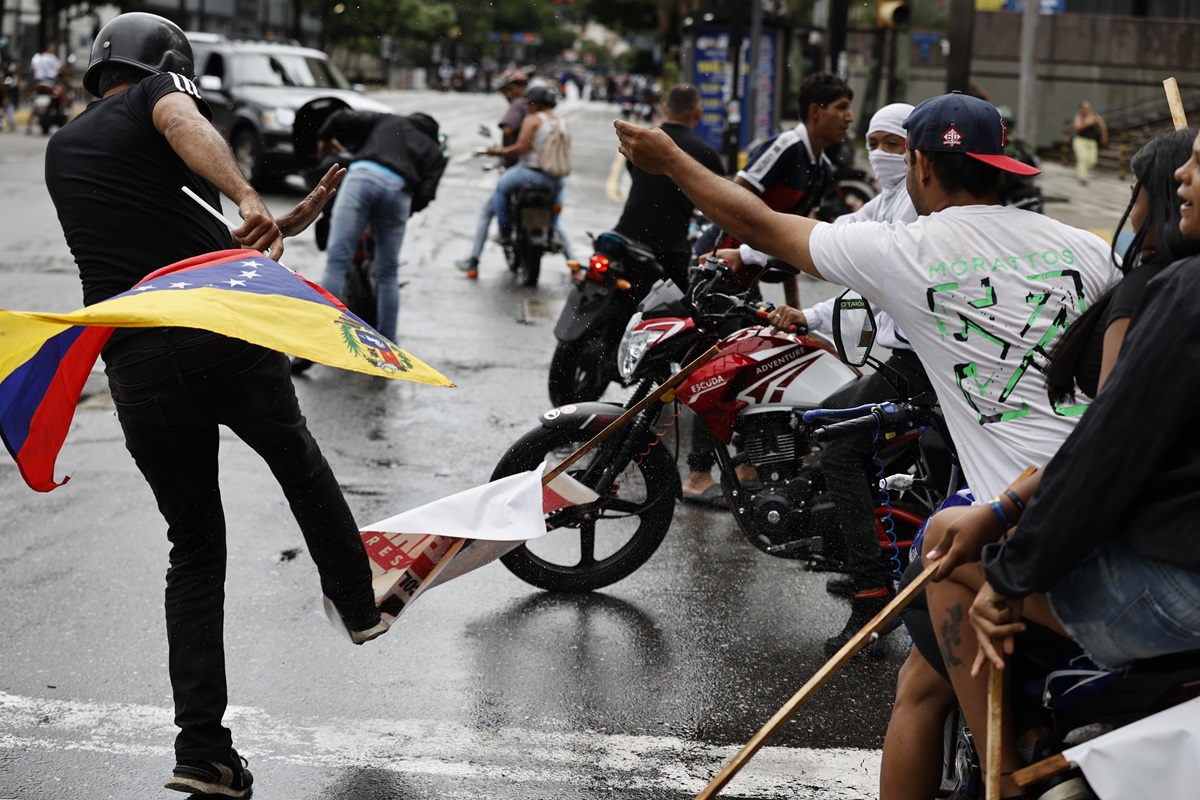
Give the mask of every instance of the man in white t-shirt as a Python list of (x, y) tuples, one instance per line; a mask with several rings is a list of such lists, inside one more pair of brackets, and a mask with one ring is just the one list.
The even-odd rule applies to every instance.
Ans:
[[(1120, 275), (1105, 243), (1096, 236), (1029, 211), (999, 205), (996, 188), (1002, 171), (1020, 175), (1038, 174), (1036, 169), (1004, 156), (1004, 126), (997, 109), (978, 99), (954, 92), (922, 102), (906, 120), (906, 186), (920, 218), (908, 224), (863, 223), (840, 227), (773, 212), (747, 191), (707, 176), (657, 132), (616, 123), (621, 152), (643, 170), (668, 174), (712, 221), (752, 246), (787, 261), (814, 276), (844, 284), (864, 294), (892, 316), (924, 364), (940, 402), (974, 496), (983, 500), (999, 494), (1027, 467), (1045, 464), (1070, 432), (1082, 408), (1053, 406), (1048, 399), (1042, 370), (1055, 338)], [(774, 311), (770, 322), (783, 328), (800, 320), (800, 311), (785, 306)]]
[(55, 53), (55, 48), (54, 44), (48, 44), (43, 52), (38, 53), (33, 56), (31, 62), (32, 77), (34, 81), (56, 81), (60, 74), (62, 69), (62, 62)]
[[(977, 498), (998, 495), (1025, 467), (1045, 464), (1072, 428), (1079, 409), (1053, 407), (1047, 397), (1042, 370), (1054, 338), (1119, 276), (1106, 243), (1094, 235), (1029, 211), (999, 205), (995, 187), (1002, 170), (1020, 175), (1037, 174), (1037, 170), (1003, 155), (1005, 127), (994, 106), (957, 92), (922, 102), (904, 123), (907, 130), (907, 187), (920, 218), (909, 224), (862, 223), (844, 228), (770, 210), (754, 194), (707, 174), (677, 150), (666, 135), (616, 122), (621, 152), (643, 169), (669, 175), (711, 220), (749, 244), (793, 264), (813, 276), (846, 285), (873, 299), (901, 328), (926, 367), (945, 414), (967, 478)], [(785, 306), (773, 312), (771, 323), (790, 326), (800, 313)]]

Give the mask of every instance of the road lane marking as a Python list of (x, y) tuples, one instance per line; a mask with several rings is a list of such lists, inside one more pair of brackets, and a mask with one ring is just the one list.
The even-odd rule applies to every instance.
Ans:
[[(475, 781), (499, 781), (531, 785), (560, 784), (577, 787), (582, 777), (602, 773), (609, 788), (638, 791), (682, 791), (694, 795), (732, 758), (739, 748), (707, 745), (670, 736), (624, 735), (572, 731), (565, 721), (548, 720), (542, 728), (513, 725), (476, 727), (448, 721), (407, 719), (338, 719), (276, 716), (256, 707), (230, 706), (225, 718), (239, 750), (253, 761), (282, 766), (324, 769), (361, 768)], [(81, 751), (170, 760), (175, 730), (168, 707), (32, 698), (0, 692), (0, 751)], [(767, 747), (730, 783), (729, 794), (767, 798), (805, 797), (839, 800), (872, 796), (877, 785), (879, 753), (870, 750)]]

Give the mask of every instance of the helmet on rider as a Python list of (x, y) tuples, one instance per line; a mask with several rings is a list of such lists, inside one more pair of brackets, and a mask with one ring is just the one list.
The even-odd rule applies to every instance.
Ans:
[(552, 87), (546, 86), (535, 86), (529, 88), (525, 93), (523, 98), (526, 103), (532, 103), (542, 108), (554, 108), (558, 101), (557, 93)]
[(108, 64), (121, 64), (140, 69), (150, 76), (172, 71), (191, 79), (194, 73), (194, 59), (191, 46), (183, 32), (176, 24), (160, 16), (142, 12), (129, 12), (115, 17), (101, 29), (94, 42), (88, 66), (83, 78), (83, 86), (92, 95), (100, 97), (100, 74)]
[(528, 76), (523, 72), (513, 68), (502, 73), (496, 78), (495, 85), (495, 89), (500, 90), (511, 85), (524, 85), (528, 83)]

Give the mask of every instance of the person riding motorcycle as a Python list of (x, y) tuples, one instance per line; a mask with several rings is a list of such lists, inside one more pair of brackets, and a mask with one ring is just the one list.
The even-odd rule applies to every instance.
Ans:
[(493, 199), (493, 205), (502, 241), (509, 237), (509, 197), (521, 186), (533, 184), (552, 185), (561, 198), (565, 178), (548, 174), (542, 170), (542, 152), (550, 136), (552, 129), (557, 126), (569, 141), (570, 135), (565, 121), (553, 111), (558, 101), (556, 92), (550, 87), (536, 86), (528, 89), (523, 98), (527, 105), (528, 113), (522, 123), (516, 142), (509, 146), (488, 148), (487, 155), (506, 157), (515, 156), (519, 158), (518, 163), (504, 174), (497, 183)]
[[(499, 124), (502, 135), (501, 141), (504, 146), (513, 144), (526, 114), (526, 105), (523, 98), (528, 82), (527, 74), (519, 70), (509, 70), (498, 76), (495, 87), (510, 104)], [(455, 266), (469, 278), (474, 279), (478, 278), (478, 264), (494, 214), (493, 199), (489, 196), (481, 209), (476, 228), (471, 254), (467, 259), (456, 261)], [(516, 162), (516, 157), (502, 159), (502, 165), (508, 167)]]
[[(1186, 534), (1196, 522), (1188, 491), (1200, 469), (1195, 443), (1196, 427), (1183, 408), (1157, 407), (1152, 387), (1169, 382), (1173, 393), (1186, 391), (1195, 374), (1186, 364), (1192, 352), (1171, 346), (1199, 323), (1189, 305), (1200, 248), (1200, 227), (1189, 204), (1181, 213), (1175, 190), (1190, 204), (1200, 199), (1200, 137), (1183, 130), (1151, 141), (1134, 157), (1135, 189), (1126, 215), (1138, 231), (1124, 268), (1140, 260), (1111, 296), (1097, 300), (1091, 319), (1078, 321), (1092, 344), (1055, 352), (1056, 367), (1098, 391), (1097, 400), (1042, 473), (984, 507), (943, 517), (928, 533), (925, 558), (943, 558), (936, 577), (948, 579), (927, 589), (934, 627), (945, 624), (943, 609), (969, 605), (970, 626), (959, 626), (958, 641), (944, 644), (957, 698), (983, 749), (983, 682), (965, 679), (966, 664), (955, 652), (975, 658), (969, 670), (975, 676), (986, 659), (999, 667), (1013, 650), (1011, 637), (1027, 628), (1023, 618), (1078, 642), (1099, 666), (1120, 670), (1133, 660), (1200, 648), (1200, 551)], [(1002, 743), (1004, 771), (1019, 766), (1014, 735), (1009, 731)], [(1128, 410), (1136, 408), (1146, 425), (1129, 425)], [(1002, 796), (1016, 795), (1016, 789), (1002, 781)], [(1134, 326), (1139, 319), (1170, 322)], [(1093, 355), (1102, 340), (1103, 357)]]
[[(826, 586), (831, 593), (851, 598), (851, 614), (842, 631), (825, 642), (826, 653), (834, 654), (895, 596), (893, 565), (881, 552), (874, 514), (877, 478), (873, 458), (876, 447), (870, 433), (831, 440), (822, 452), (821, 465), (840, 520), (845, 552), (845, 577), (832, 578)], [(904, 182), (905, 120), (914, 108), (911, 104), (897, 103), (880, 108), (870, 120), (866, 137), (869, 159), (882, 191), (856, 212), (838, 217), (835, 226), (866, 222), (909, 223), (918, 218)], [(910, 397), (932, 389), (923, 367), (903, 333), (886, 313), (874, 308), (878, 332), (877, 343), (892, 350), (883, 370), (873, 372), (823, 404), (833, 408), (851, 408), (866, 403), (893, 400), (899, 395)], [(811, 331), (831, 334), (835, 299), (801, 310), (800, 321)], [(737, 252), (718, 252), (738, 265), (765, 265), (768, 257), (743, 244)]]
[[(31, 101), (39, 94), (50, 94), (60, 113), (65, 114), (70, 102), (63, 76), (64, 65), (55, 52), (56, 46), (50, 42), (43, 51), (32, 56), (30, 71), (33, 85), (30, 95)], [(26, 133), (32, 133), (37, 115), (32, 110), (27, 122)]]

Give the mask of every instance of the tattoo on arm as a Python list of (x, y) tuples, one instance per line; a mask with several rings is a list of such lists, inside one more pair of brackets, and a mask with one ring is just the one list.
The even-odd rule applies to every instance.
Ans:
[(939, 644), (944, 659), (948, 667), (965, 667), (965, 663), (953, 654), (953, 646), (962, 644), (962, 640), (960, 632), (962, 623), (964, 619), (964, 614), (961, 604), (956, 604), (947, 608), (949, 619), (942, 621)]

